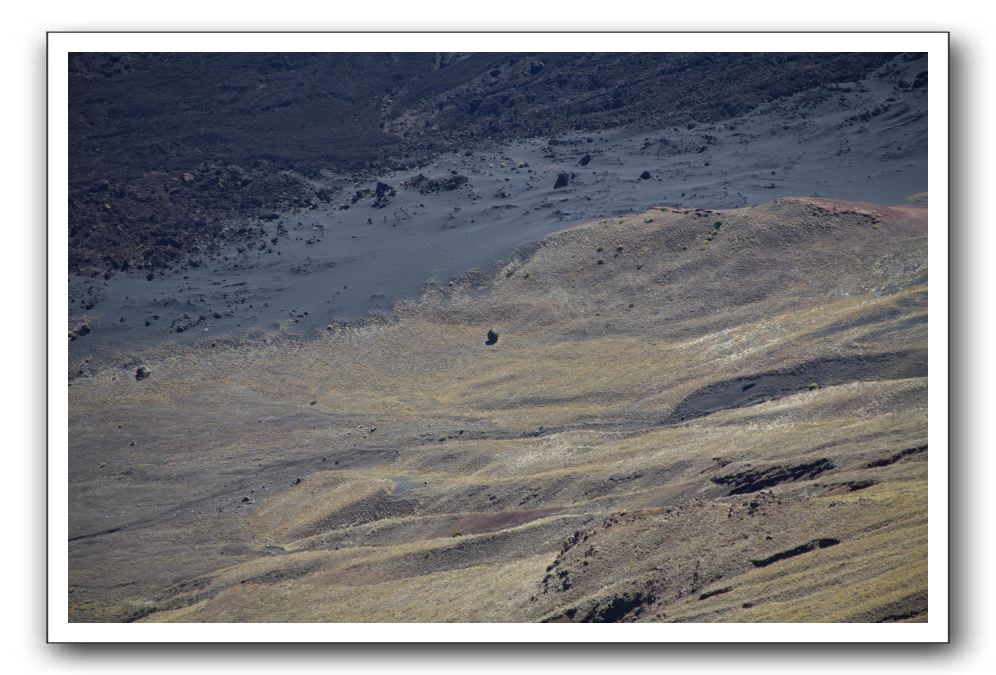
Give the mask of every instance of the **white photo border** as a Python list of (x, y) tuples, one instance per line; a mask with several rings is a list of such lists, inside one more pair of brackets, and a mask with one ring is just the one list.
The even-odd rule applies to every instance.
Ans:
[[(949, 433), (948, 429), (949, 157), (948, 32), (467, 32), (50, 32), (47, 37), (48, 130), (47, 134), (48, 192), (47, 327), (48, 331), (47, 542), (47, 638), (49, 642), (96, 643), (382, 642), (393, 643), (446, 642), (495, 643), (645, 642), (794, 643), (905, 643), (949, 641)], [(212, 624), (70, 623), (68, 617), (68, 386), (64, 371), (69, 355), (64, 331), (68, 308), (68, 54), (74, 52), (477, 52), (502, 51), (653, 52), (927, 52), (931, 86), (928, 93), (928, 186), (931, 208), (928, 227), (928, 262), (931, 278), (931, 317), (927, 336), (935, 356), (928, 361), (928, 444), (928, 571), (929, 621), (918, 624), (866, 624), (844, 623), (796, 624), (498, 624), (216, 623)]]

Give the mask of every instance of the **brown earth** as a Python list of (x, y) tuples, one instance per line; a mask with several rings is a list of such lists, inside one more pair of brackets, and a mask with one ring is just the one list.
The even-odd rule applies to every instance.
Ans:
[[(552, 235), (497, 270), (485, 295), (458, 284), (428, 293), (387, 320), (333, 329), (313, 341), (277, 334), (251, 342), (160, 348), (142, 355), (149, 376), (106, 366), (70, 388), (70, 618), (77, 621), (919, 621), (927, 618), (927, 306), (926, 207), (892, 209), (808, 199), (782, 199), (762, 206), (724, 211), (665, 209), (587, 223)], [(489, 328), (499, 334), (496, 345), (484, 344)]]

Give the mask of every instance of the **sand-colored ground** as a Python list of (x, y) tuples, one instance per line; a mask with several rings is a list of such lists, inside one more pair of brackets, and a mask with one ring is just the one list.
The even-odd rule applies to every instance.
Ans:
[[(884, 208), (785, 198), (763, 206), (725, 211), (663, 209), (593, 222), (549, 236), (534, 250), (516, 256), (483, 288), (457, 283), (403, 307), (392, 321), (333, 327), (316, 341), (278, 335), (253, 343), (220, 342), (146, 353), (149, 378), (136, 382), (133, 369), (107, 368), (73, 382), (70, 392), (70, 615), (76, 621), (918, 621), (926, 620), (927, 336), (926, 207)], [(497, 345), (484, 345), (489, 328), (499, 332)]]

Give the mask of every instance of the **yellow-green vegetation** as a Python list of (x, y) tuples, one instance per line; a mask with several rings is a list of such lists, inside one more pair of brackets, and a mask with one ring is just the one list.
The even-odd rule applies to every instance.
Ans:
[(928, 192), (924, 191), (925, 192), (920, 192), (909, 195), (906, 197), (906, 201), (912, 203), (926, 203), (928, 200)]
[[(723, 212), (667, 209), (578, 226), (552, 235), (508, 277), (498, 271), (487, 293), (458, 284), (401, 306), (393, 319), (334, 329), (310, 340), (275, 333), (250, 343), (156, 349), (141, 356), (153, 375), (140, 382), (112, 366), (75, 382), (70, 391), (70, 614), (77, 621), (918, 621), (926, 620), (927, 289), (925, 209), (875, 213), (886, 228), (868, 228), (869, 209), (811, 199), (783, 199), (767, 205)], [(626, 255), (597, 270), (589, 261), (606, 239)], [(703, 250), (692, 246), (718, 216), (724, 233)], [(489, 328), (501, 335), (496, 345), (483, 344)]]

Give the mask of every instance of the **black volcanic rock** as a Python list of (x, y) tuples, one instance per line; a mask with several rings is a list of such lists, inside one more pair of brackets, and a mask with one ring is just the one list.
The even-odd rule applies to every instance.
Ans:
[(80, 324), (74, 329), (68, 330), (68, 337), (69, 341), (73, 341), (77, 339), (90, 333), (92, 328), (85, 322)]
[(554, 185), (554, 189), (557, 189), (565, 187), (568, 185), (572, 177), (571, 173), (564, 172), (560, 172), (557, 177)]
[(383, 182), (377, 182), (374, 193), (375, 198), (372, 204), (373, 208), (382, 208), (390, 203), (389, 197), (396, 194), (395, 188)]
[(420, 194), (429, 194), (439, 192), (455, 190), (468, 182), (468, 177), (458, 174), (453, 174), (443, 177), (431, 179), (422, 174), (419, 174), (406, 183), (405, 187), (416, 189)]
[[(581, 129), (598, 130), (655, 120), (673, 125), (726, 120), (778, 99), (839, 82), (854, 82), (892, 58), (890, 53), (539, 53), (526, 56), (518, 53), (78, 53), (69, 56), (69, 267), (83, 273), (130, 269), (157, 270), (179, 266), (192, 257), (231, 243), (258, 244), (266, 235), (257, 230), (234, 231), (223, 224), (271, 213), (313, 208), (332, 199), (329, 188), (320, 184), (324, 169), (372, 176), (386, 169), (411, 167), (440, 153), (478, 140), (550, 136)], [(454, 176), (428, 190), (454, 189), (466, 181)], [(926, 74), (910, 86), (925, 88)], [(170, 244), (156, 244), (165, 234)], [(377, 199), (382, 207), (390, 195)]]

